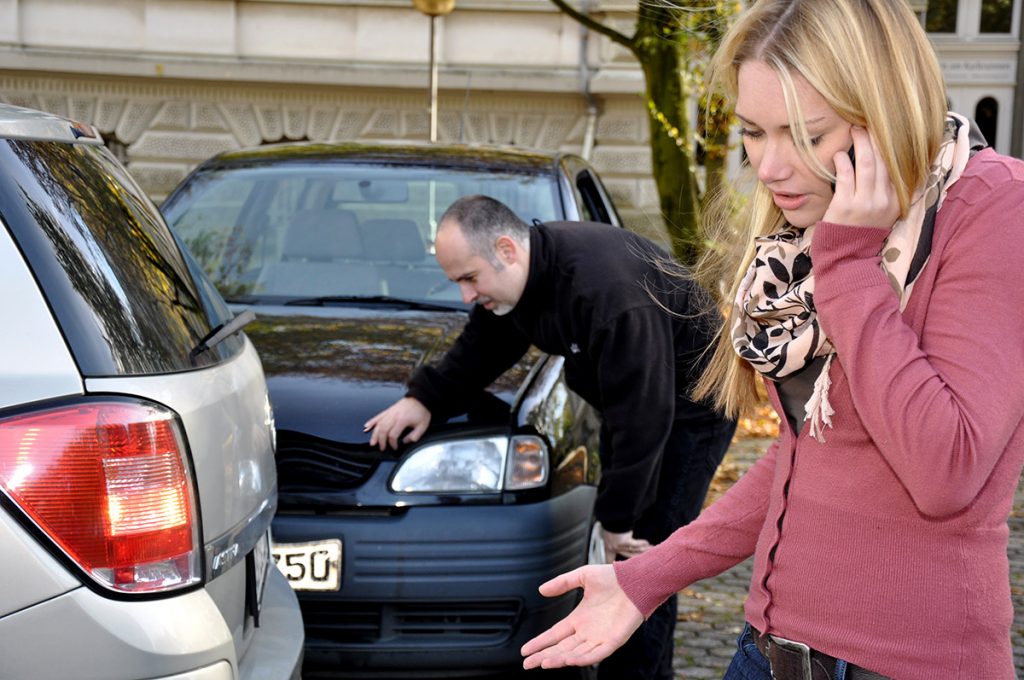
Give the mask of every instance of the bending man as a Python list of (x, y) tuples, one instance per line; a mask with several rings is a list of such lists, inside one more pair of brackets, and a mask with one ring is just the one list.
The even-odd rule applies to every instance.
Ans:
[[(436, 258), (448, 277), (459, 286), (466, 303), (477, 303), (463, 332), (438, 366), (421, 367), (410, 380), (407, 396), (367, 422), (371, 444), (383, 448), (418, 441), (434, 418), (465, 411), (465, 402), (518, 361), (532, 344), (551, 355), (564, 356), (566, 384), (600, 412), (602, 419), (600, 454), (602, 468), (595, 513), (603, 528), (607, 556), (622, 559), (638, 554), (698, 516), (714, 473), (731, 440), (736, 424), (688, 397), (693, 383), (703, 370), (705, 350), (721, 323), (709, 295), (652, 243), (624, 229), (595, 223), (550, 223), (530, 227), (504, 204), (485, 196), (469, 196), (453, 202), (440, 221), (435, 242)], [(673, 597), (653, 613), (624, 647), (601, 664), (598, 677), (610, 680), (671, 680), (676, 601)]]

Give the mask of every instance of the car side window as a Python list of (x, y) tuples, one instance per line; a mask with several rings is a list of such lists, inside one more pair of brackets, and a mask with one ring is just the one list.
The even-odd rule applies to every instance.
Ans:
[(581, 199), (581, 210), (586, 220), (611, 224), (615, 223), (591, 173), (586, 169), (577, 174), (575, 183)]

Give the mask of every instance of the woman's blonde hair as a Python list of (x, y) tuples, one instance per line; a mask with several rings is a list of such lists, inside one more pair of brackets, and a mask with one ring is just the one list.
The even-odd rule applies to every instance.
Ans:
[[(916, 188), (923, 184), (942, 139), (947, 101), (940, 68), (931, 43), (905, 0), (757, 0), (727, 32), (709, 68), (709, 87), (735, 104), (739, 68), (745, 62), (758, 60), (780, 75), (795, 144), (806, 163), (824, 177), (833, 176), (813, 155), (792, 81), (794, 74), (803, 77), (844, 120), (870, 130), (896, 189), (902, 215), (906, 214)], [(754, 238), (779, 229), (786, 221), (765, 187), (750, 176), (756, 188), (740, 206), (735, 191), (711, 197), (705, 213), (705, 233), (710, 243), (696, 269), (697, 276), (709, 289), (722, 291), (724, 281), (732, 281), (725, 298), (726, 320), (708, 367), (695, 389), (694, 398), (712, 398), (715, 405), (729, 415), (736, 416), (757, 403), (755, 370), (737, 355), (732, 345), (733, 303), (739, 284), (752, 259)]]

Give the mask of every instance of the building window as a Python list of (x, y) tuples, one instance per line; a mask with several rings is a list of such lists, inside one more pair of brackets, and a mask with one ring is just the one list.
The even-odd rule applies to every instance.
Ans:
[(924, 28), (928, 4), (928, 0), (908, 0), (911, 9), (918, 18), (920, 24)]
[(958, 0), (929, 0), (927, 5), (925, 26), (928, 33), (956, 33), (957, 27)]
[(979, 30), (981, 34), (992, 33), (1008, 34), (1012, 32), (1013, 0), (982, 0), (980, 26)]
[(975, 109), (974, 119), (985, 138), (989, 146), (995, 146), (998, 121), (998, 103), (993, 97), (985, 97), (978, 102)]

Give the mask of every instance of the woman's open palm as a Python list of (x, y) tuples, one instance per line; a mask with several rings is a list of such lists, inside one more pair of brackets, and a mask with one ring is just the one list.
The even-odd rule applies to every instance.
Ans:
[(597, 663), (621, 646), (643, 622), (643, 617), (619, 586), (612, 565), (583, 566), (540, 585), (540, 593), (548, 597), (558, 596), (576, 588), (583, 588), (583, 598), (577, 607), (566, 617), (547, 630), (526, 643), (521, 651), (525, 658), (524, 668), (555, 668), (565, 666), (585, 666)]

